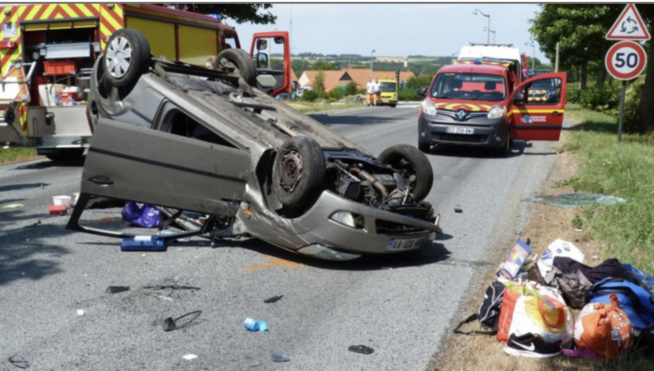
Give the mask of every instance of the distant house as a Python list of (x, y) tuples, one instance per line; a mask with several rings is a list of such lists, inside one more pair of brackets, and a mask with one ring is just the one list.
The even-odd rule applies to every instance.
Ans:
[[(371, 77), (374, 79), (395, 79), (395, 71), (373, 71), (371, 76), (370, 69), (344, 69), (336, 71), (321, 71), (305, 70), (298, 80), (300, 87), (312, 86), (316, 76), (322, 72), (324, 75), (324, 81), (325, 91), (328, 92), (341, 85), (346, 85), (352, 81), (356, 81), (357, 89), (365, 89), (367, 83)], [(407, 82), (408, 79), (415, 76), (412, 71), (400, 71), (400, 82)]]

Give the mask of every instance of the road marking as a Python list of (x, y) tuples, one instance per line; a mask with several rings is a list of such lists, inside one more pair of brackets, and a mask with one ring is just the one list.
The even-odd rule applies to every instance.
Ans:
[(268, 263), (261, 264), (247, 267), (244, 268), (245, 271), (249, 271), (261, 269), (281, 266), (289, 268), (302, 269), (306, 269), (306, 266), (282, 259), (278, 258), (268, 258)]

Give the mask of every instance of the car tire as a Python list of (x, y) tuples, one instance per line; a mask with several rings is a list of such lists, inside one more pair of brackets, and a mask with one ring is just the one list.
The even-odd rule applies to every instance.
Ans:
[(303, 136), (295, 136), (285, 141), (277, 152), (273, 166), (272, 182), (274, 191), (279, 201), (285, 208), (286, 214), (290, 216), (298, 216), (309, 208), (323, 191), (326, 174), (326, 163), (320, 145), (313, 139)]
[(235, 68), (235, 73), (244, 79), (249, 86), (256, 86), (256, 71), (250, 55), (242, 49), (231, 48), (221, 51), (217, 56), (214, 68), (218, 69), (227, 68)]
[(402, 144), (392, 146), (383, 151), (377, 158), (383, 164), (389, 165), (394, 169), (404, 172), (407, 178), (411, 175), (416, 175), (416, 180), (415, 185), (411, 191), (414, 201), (418, 202), (422, 200), (427, 196), (431, 189), (433, 184), (433, 171), (430, 163), (426, 155), (417, 148), (409, 145)]
[(496, 149), (495, 152), (498, 156), (502, 157), (506, 157), (511, 153), (511, 149), (512, 143), (513, 141), (508, 138), (507, 138), (505, 144), (501, 147)]
[(141, 75), (148, 72), (151, 62), (151, 55), (149, 43), (146, 38), (140, 31), (125, 28), (117, 31), (111, 36), (107, 42), (102, 61), (104, 73), (103, 78), (106, 84), (117, 88), (123, 93), (128, 93), (135, 85)]
[(396, 102), (395, 104), (390, 104), (391, 109), (392, 108), (396, 108), (396, 104), (397, 106)]
[(82, 161), (84, 154), (84, 148), (75, 148), (73, 149), (61, 149), (51, 153), (45, 154), (46, 157), (51, 160), (57, 162), (73, 162)]

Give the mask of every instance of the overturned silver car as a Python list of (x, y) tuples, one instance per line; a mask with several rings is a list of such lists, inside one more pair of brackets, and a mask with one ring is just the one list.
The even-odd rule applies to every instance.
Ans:
[(123, 29), (114, 34), (107, 44), (117, 46), (96, 61), (91, 79), (88, 113), (94, 132), (83, 170), (80, 195), (67, 228), (108, 236), (126, 238), (125, 234), (80, 225), (79, 219), (90, 200), (97, 196), (142, 202), (178, 210), (192, 211), (210, 216), (199, 229), (164, 236), (171, 239), (190, 234), (205, 234), (214, 238), (249, 235), (288, 250), (329, 260), (349, 260), (365, 255), (405, 252), (429, 246), (439, 231), (438, 216), (425, 198), (432, 187), (433, 175), (429, 161), (416, 147), (398, 144), (385, 150), (376, 158), (359, 146), (266, 94), (278, 81), (275, 70), (253, 68), (250, 56), (243, 51), (231, 49), (221, 53), (212, 70), (151, 57), (146, 38), (135, 30)]

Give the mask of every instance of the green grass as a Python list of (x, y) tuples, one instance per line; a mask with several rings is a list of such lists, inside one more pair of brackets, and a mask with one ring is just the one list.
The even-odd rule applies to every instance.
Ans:
[(312, 102), (294, 101), (291, 106), (296, 110), (302, 113), (317, 112), (327, 111), (331, 110), (344, 109), (356, 107), (362, 107), (364, 103), (355, 103), (357, 102), (340, 104), (325, 102)]
[(12, 162), (21, 161), (36, 157), (35, 149), (31, 148), (10, 148), (6, 149), (0, 148), (0, 164), (10, 163)]
[(630, 263), (649, 273), (654, 273), (654, 203), (654, 138), (654, 134), (645, 135), (623, 134), (621, 143), (617, 141), (617, 119), (611, 116), (583, 109), (576, 105), (568, 105), (565, 113), (577, 124), (571, 131), (571, 142), (563, 148), (576, 152), (579, 158), (579, 171), (568, 183), (578, 192), (599, 193), (625, 198), (629, 201), (623, 205), (588, 207), (584, 214), (584, 224), (592, 238), (607, 242), (608, 249), (602, 252), (603, 258), (615, 257), (624, 263)]

